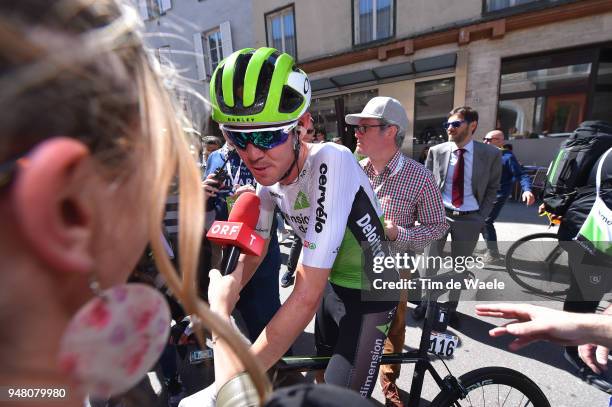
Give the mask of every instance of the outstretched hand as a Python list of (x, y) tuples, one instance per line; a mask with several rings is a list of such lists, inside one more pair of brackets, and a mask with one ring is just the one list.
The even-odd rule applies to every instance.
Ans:
[(585, 344), (578, 347), (578, 352), (579, 356), (591, 370), (598, 374), (601, 374), (609, 369), (607, 367), (609, 352), (609, 348), (601, 345), (591, 344)]
[(477, 315), (515, 320), (502, 326), (494, 328), (488, 332), (493, 338), (509, 334), (518, 337), (508, 346), (512, 350), (518, 350), (536, 341), (544, 340), (567, 346), (584, 344), (589, 341), (583, 334), (580, 323), (585, 314), (575, 314), (527, 304), (483, 304), (475, 306)]

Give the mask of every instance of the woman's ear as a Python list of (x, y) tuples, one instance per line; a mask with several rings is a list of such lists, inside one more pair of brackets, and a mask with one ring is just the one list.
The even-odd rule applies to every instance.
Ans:
[(88, 180), (84, 175), (88, 173), (90, 153), (87, 147), (80, 141), (64, 137), (56, 137), (43, 142), (32, 150), (19, 170), (14, 185), (14, 192), (12, 199), (18, 228), (35, 256), (52, 269), (69, 272), (86, 273), (91, 271), (93, 266), (93, 257), (91, 252), (92, 228), (92, 210), (90, 198), (84, 191)]

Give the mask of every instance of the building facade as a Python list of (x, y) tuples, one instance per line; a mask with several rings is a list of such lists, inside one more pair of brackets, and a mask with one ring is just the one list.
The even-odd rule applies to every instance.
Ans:
[(503, 129), (525, 164), (546, 165), (562, 138), (554, 136), (572, 131), (579, 122), (588, 119), (612, 120), (612, 0), (464, 0), (460, 2), (392, 0), (314, 0), (298, 2), (283, 0), (259, 0), (254, 2), (252, 22), (255, 35), (255, 46), (274, 46), (293, 54), (312, 80), (313, 102), (311, 110), (317, 125), (326, 129), (329, 138), (339, 135), (349, 147), (354, 144), (353, 135), (342, 120), (345, 114), (359, 111), (370, 98), (377, 95), (396, 97), (406, 108), (412, 124), (402, 149), (416, 157), (426, 145), (443, 141), (447, 138), (441, 124), (452, 106), (467, 104), (480, 111), (480, 120), (477, 139), (493, 128)]
[(137, 6), (145, 25), (145, 41), (161, 64), (174, 67), (181, 80), (193, 91), (183, 92), (179, 89), (179, 96), (184, 108), (192, 119), (196, 128), (202, 135), (211, 134), (221, 136), (217, 127), (210, 122), (210, 110), (204, 99), (208, 100), (210, 78), (214, 69), (221, 60), (231, 54), (233, 50), (253, 46), (252, 2), (240, 0), (137, 0)]

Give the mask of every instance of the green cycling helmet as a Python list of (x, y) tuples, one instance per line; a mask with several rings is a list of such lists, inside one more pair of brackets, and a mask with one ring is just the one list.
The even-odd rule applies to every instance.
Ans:
[(210, 85), (210, 98), (213, 110), (212, 117), (218, 123), (239, 126), (268, 125), (276, 125), (298, 120), (308, 109), (311, 99), (310, 83), (306, 74), (295, 66), (294, 58), (275, 49), (263, 47), (258, 49), (246, 48), (235, 52), (221, 62), (213, 73)]

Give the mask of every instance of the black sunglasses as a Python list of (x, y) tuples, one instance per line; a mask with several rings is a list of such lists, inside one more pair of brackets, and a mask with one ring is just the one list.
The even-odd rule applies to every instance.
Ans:
[(382, 124), (378, 125), (354, 125), (353, 127), (355, 132), (358, 132), (362, 134), (365, 134), (369, 128), (379, 127), (380, 128), (390, 126), (387, 124)]
[(446, 122), (446, 121), (442, 123), (442, 125), (444, 129), (448, 129), (449, 126), (451, 126), (454, 128), (458, 128), (467, 120), (455, 120), (457, 121)]

